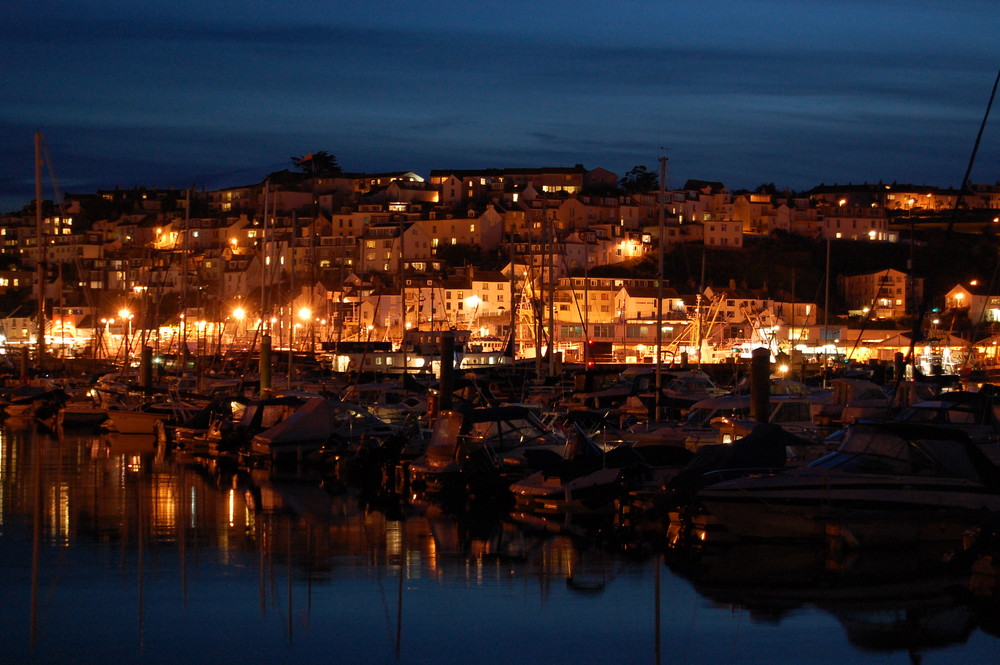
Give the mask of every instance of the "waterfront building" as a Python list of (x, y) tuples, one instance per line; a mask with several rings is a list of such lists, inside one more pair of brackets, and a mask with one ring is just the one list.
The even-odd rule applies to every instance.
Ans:
[(915, 303), (919, 303), (923, 296), (923, 278), (914, 278), (906, 273), (895, 269), (886, 269), (881, 271), (850, 275), (841, 275), (837, 277), (838, 286), (850, 315), (874, 319), (895, 319), (915, 312)]
[(965, 283), (957, 284), (944, 294), (944, 307), (954, 313), (963, 313), (973, 325), (984, 323), (994, 324), (1000, 321), (1000, 294), (995, 291), (991, 292), (987, 285), (978, 280), (971, 280)]

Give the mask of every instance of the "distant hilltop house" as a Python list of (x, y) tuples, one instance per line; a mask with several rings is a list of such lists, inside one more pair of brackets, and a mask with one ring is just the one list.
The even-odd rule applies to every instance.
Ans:
[(991, 293), (989, 289), (976, 279), (964, 284), (957, 284), (944, 295), (944, 305), (947, 310), (966, 311), (967, 317), (974, 325), (981, 322), (990, 323), (1000, 322), (1000, 293), (995, 292)]
[(923, 297), (924, 278), (915, 278), (901, 271), (893, 269), (886, 269), (881, 271), (837, 276), (838, 285), (850, 314), (875, 319), (892, 319), (915, 313), (918, 305)]
[[(822, 185), (797, 195), (765, 185), (752, 192), (733, 192), (720, 181), (689, 179), (679, 187), (661, 189), (652, 174), (640, 167), (621, 180), (610, 170), (577, 166), (432, 170), (427, 179), (415, 172), (274, 172), (258, 183), (207, 191), (137, 188), (68, 195), (58, 208), (49, 202), (39, 236), (33, 209), (6, 216), (0, 226), (0, 251), (7, 262), (0, 284), (11, 317), (38, 280), (33, 268), (47, 263), (44, 292), (51, 313), (54, 305), (92, 313), (74, 323), (76, 345), (87, 345), (87, 325), (119, 340), (141, 326), (156, 325), (158, 341), (176, 339), (181, 321), (201, 321), (203, 340), (213, 339), (218, 346), (238, 326), (245, 332), (266, 319), (272, 322), (280, 340), (304, 339), (299, 329), (317, 325), (345, 340), (400, 338), (402, 332), (453, 325), (499, 339), (514, 330), (537, 336), (538, 313), (551, 311), (551, 340), (568, 358), (586, 357), (583, 344), (602, 344), (602, 353), (649, 363), (658, 310), (670, 343), (678, 348), (691, 339), (710, 339), (715, 347), (735, 354), (734, 339), (815, 348), (842, 338), (816, 304), (769, 287), (706, 287), (658, 285), (648, 271), (661, 250), (696, 245), (730, 258), (761, 237), (792, 233), (809, 239), (897, 243), (907, 226), (956, 207), (967, 210), (1000, 205), (1000, 186), (972, 186), (966, 192), (909, 185)], [(847, 312), (877, 319), (895, 319), (914, 312), (923, 295), (923, 282), (897, 270), (877, 270), (875, 266), (861, 273), (837, 277)], [(962, 284), (946, 296), (951, 309), (967, 309), (972, 319), (1000, 320), (1000, 300)], [(16, 321), (8, 327), (26, 340), (28, 327)], [(301, 309), (317, 312), (313, 321), (290, 316)], [(116, 311), (143, 312), (125, 322)]]

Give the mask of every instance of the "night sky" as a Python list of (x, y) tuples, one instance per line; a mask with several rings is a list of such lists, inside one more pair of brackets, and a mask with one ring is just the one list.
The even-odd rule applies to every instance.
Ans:
[[(799, 190), (823, 183), (894, 182), (956, 187), (961, 182), (1000, 62), (1000, 7), (995, 0), (736, 0), (587, 2), (535, 1), (420, 2), (275, 0), (144, 3), (120, 0), (4, 2), (0, 103), (0, 210), (14, 210), (34, 198), (33, 133), (44, 133), (60, 193), (133, 186), (214, 188), (259, 182), (270, 171), (291, 167), (290, 157), (321, 150), (335, 154), (344, 170), (367, 172), (458, 168), (565, 166), (603, 167), (622, 175), (637, 164), (655, 169), (661, 153), (669, 157), (668, 185), (678, 186), (690, 178), (722, 181), (733, 190), (769, 182)], [(1000, 110), (994, 108), (971, 179), (976, 183), (1000, 181)], [(55, 191), (46, 176), (45, 199)]]

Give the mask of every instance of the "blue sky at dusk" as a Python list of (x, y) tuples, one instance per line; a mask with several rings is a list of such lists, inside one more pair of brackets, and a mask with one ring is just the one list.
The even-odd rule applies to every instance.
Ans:
[[(693, 178), (720, 180), (734, 190), (766, 182), (801, 190), (823, 183), (895, 181), (944, 186), (959, 185), (1000, 64), (1000, 12), (994, 0), (801, 0), (566, 2), (363, 2), (307, 3), (300, 0), (146, 3), (105, 0), (84, 1), (36, 0), (6, 4), (0, 13), (8, 27), (1, 45), (0, 210), (16, 209), (34, 198), (33, 133), (44, 133), (60, 192), (139, 186), (214, 188), (258, 182), (269, 172), (291, 166), (289, 157), (319, 150), (334, 152), (345, 170), (367, 172), (456, 168), (566, 166), (604, 167), (621, 175), (639, 163), (653, 168), (663, 152), (670, 158), (669, 185)], [(1000, 181), (1000, 125), (994, 108), (971, 179), (976, 182)]]

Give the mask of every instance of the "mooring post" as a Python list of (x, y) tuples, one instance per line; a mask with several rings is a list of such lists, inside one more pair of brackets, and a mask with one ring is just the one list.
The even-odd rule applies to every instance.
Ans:
[(769, 418), (770, 374), (770, 349), (763, 347), (752, 350), (751, 363), (751, 419), (757, 422), (767, 422)]

